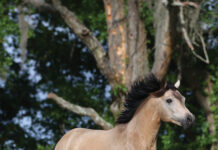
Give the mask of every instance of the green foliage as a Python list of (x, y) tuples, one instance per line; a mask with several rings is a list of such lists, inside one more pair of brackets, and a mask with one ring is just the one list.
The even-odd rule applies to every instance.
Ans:
[[(76, 14), (79, 18), (90, 30), (96, 34), (97, 32), (97, 37), (101, 40), (99, 41), (103, 41), (107, 39), (107, 30), (105, 14), (104, 9), (104, 5), (102, 0), (96, 0), (91, 2), (91, 4), (89, 0), (83, 0), (77, 1), (79, 0), (74, 0), (73, 2), (70, 0), (66, 0), (62, 3), (66, 6)], [(70, 6), (69, 4), (70, 2)], [(81, 11), (82, 10), (84, 11)]]
[(0, 26), (0, 43), (1, 45), (4, 40), (4, 37), (9, 34), (14, 34), (18, 33), (18, 26), (13, 19), (12, 16), (10, 18), (9, 14), (11, 14), (15, 13), (14, 10), (15, 10), (15, 6), (13, 5), (8, 5), (8, 1), (2, 0), (0, 3), (0, 21), (1, 19)]
[(51, 145), (44, 146), (39, 144), (38, 143), (37, 148), (36, 150), (51, 150), (51, 147), (55, 147)]
[(2, 51), (0, 51), (0, 61), (1, 59), (0, 64), (0, 78), (4, 80), (6, 80), (7, 76), (7, 74), (8, 74), (10, 70), (9, 70), (8, 66), (11, 66), (12, 62), (12, 59), (8, 56), (6, 52)]
[(125, 85), (121, 84), (117, 84), (111, 92), (114, 96), (119, 96), (121, 94), (126, 94), (128, 90), (128, 89)]
[(146, 32), (146, 36), (147, 36), (146, 40), (148, 52), (148, 57), (150, 64), (149, 62), (149, 67), (151, 70), (152, 66), (152, 65), (154, 61), (154, 47), (155, 39), (154, 41), (155, 36), (154, 23), (154, 18), (153, 11), (149, 9), (149, 8), (146, 2), (142, 2), (140, 8), (140, 16), (143, 21), (144, 21), (144, 24)]
[(127, 56), (125, 59), (125, 64), (128, 65), (129, 63), (129, 58)]
[(9, 56), (5, 51), (3, 45), (4, 42), (6, 42), (5, 38), (9, 35), (18, 33), (18, 26), (13, 19), (13, 18), (6, 14), (12, 13), (13, 15), (15, 7), (12, 5), (7, 5), (8, 2), (4, 0), (2, 0), (0, 3), (0, 38), (0, 78), (4, 80), (5, 80), (7, 75), (9, 72), (9, 67), (12, 63), (12, 59)]
[(214, 136), (212, 140), (214, 143), (218, 143), (218, 135), (217, 137), (218, 129), (218, 114), (217, 116), (218, 112), (218, 97), (217, 99), (218, 91), (218, 66), (214, 64), (211, 64), (210, 67), (210, 82), (212, 82), (208, 84), (212, 84), (212, 90), (209, 96), (210, 98), (211, 107), (210, 108), (212, 113), (216, 115), (214, 115), (215, 127), (215, 131)]
[[(153, 13), (149, 8), (147, 5), (147, 3), (143, 2), (142, 4), (141, 2), (140, 12), (140, 16), (143, 21), (144, 19), (144, 23), (146, 30), (150, 35), (150, 36), (154, 36), (154, 29), (153, 25), (154, 21)], [(151, 41), (148, 39), (148, 43), (149, 45)]]

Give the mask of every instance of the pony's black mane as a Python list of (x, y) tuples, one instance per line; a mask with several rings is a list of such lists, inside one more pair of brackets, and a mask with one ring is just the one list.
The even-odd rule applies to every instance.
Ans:
[(159, 92), (159, 96), (161, 96), (169, 89), (176, 90), (176, 87), (172, 84), (168, 82), (167, 82), (166, 86), (165, 83), (160, 81), (156, 78), (154, 74), (150, 74), (150, 75), (144, 78), (133, 83), (132, 87), (131, 85), (131, 89), (128, 93), (125, 100), (125, 104), (124, 105), (125, 109), (118, 118), (116, 122), (118, 124), (126, 123), (130, 121), (135, 113), (137, 109), (140, 105), (150, 94), (158, 91), (160, 90), (163, 92)]

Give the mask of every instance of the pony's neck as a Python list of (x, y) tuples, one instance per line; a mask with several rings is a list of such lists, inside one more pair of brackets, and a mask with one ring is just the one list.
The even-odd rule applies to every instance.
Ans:
[(142, 150), (156, 150), (156, 139), (160, 125), (160, 118), (158, 112), (157, 108), (156, 110), (157, 105), (156, 101), (158, 100), (154, 98), (152, 98), (144, 101), (146, 102), (140, 105), (142, 106), (139, 107), (131, 121), (128, 123), (127, 128), (127, 141), (133, 144), (133, 149)]

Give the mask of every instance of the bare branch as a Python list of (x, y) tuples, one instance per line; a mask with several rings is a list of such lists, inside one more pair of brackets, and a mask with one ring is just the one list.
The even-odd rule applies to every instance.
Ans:
[(26, 4), (38, 9), (42, 10), (46, 9), (44, 10), (56, 11), (51, 5), (47, 3), (43, 0), (23, 0), (24, 4)]
[(191, 6), (197, 8), (198, 6), (196, 3), (187, 1), (185, 2), (175, 1), (171, 4), (174, 6), (181, 6), (182, 7), (187, 6)]
[(53, 4), (53, 5), (50, 4), (45, 2), (44, 0), (23, 0), (24, 4), (30, 5), (38, 9), (46, 9), (52, 11), (58, 12), (59, 13), (66, 23), (74, 32), (92, 52), (96, 60), (98, 67), (100, 70), (106, 77), (109, 81), (111, 83), (113, 83), (114, 78), (113, 77), (113, 71), (111, 67), (110, 66), (108, 58), (106, 57), (106, 53), (100, 43), (94, 35), (93, 37), (93, 35), (89, 29), (83, 25), (72, 11), (68, 10), (65, 6), (61, 5), (61, 4), (60, 0), (52, 0)]
[(83, 42), (89, 49), (93, 54), (96, 60), (98, 67), (103, 74), (105, 75), (108, 80), (112, 82), (113, 80), (112, 76), (113, 72), (109, 64), (109, 61), (107, 57), (106, 58), (106, 53), (100, 43), (97, 39), (86, 26), (85, 27), (72, 11), (68, 10), (65, 6), (61, 5), (61, 2), (58, 0), (52, 0), (54, 8), (59, 12), (66, 23), (73, 31)]
[(205, 59), (199, 55), (194, 53), (196, 52), (194, 51), (193, 50), (193, 54), (201, 60), (208, 64), (210, 63), (208, 55), (206, 49), (206, 45), (203, 38), (200, 34), (201, 33), (197, 33), (200, 39), (202, 44), (203, 50), (205, 57)]
[(180, 19), (181, 24), (181, 28), (184, 38), (187, 43), (189, 47), (193, 52), (194, 48), (191, 42), (185, 27), (185, 22), (183, 12), (183, 7), (180, 7), (179, 17)]
[[(187, 44), (191, 50), (192, 54), (202, 61), (208, 64), (209, 64), (209, 59), (206, 49), (205, 43), (203, 37), (198, 33), (200, 39), (202, 44), (203, 50), (205, 57), (206, 58), (204, 58), (196, 53), (194, 49), (194, 47), (188, 35), (187, 31), (185, 27), (185, 23), (183, 9), (184, 6), (189, 5), (194, 6), (196, 8), (198, 7), (197, 4), (196, 4), (192, 2), (188, 2), (190, 3), (186, 2), (182, 2), (184, 3), (177, 1), (175, 2), (174, 3), (175, 6), (179, 6), (179, 17), (181, 24), (181, 29), (185, 40)], [(175, 5), (176, 2), (177, 5)]]
[(87, 116), (91, 118), (92, 118), (92, 119), (96, 124), (100, 126), (104, 129), (111, 129), (113, 126), (109, 123), (107, 122), (101, 117), (99, 115), (93, 108), (90, 108), (82, 107), (78, 105), (72, 104), (60, 97), (53, 93), (49, 93), (51, 94), (48, 94), (48, 98), (53, 100), (54, 101), (61, 107), (70, 111), (79, 115)]
[(162, 4), (165, 6), (167, 6), (169, 2), (167, 1), (169, 0), (162, 0)]
[(21, 65), (21, 69), (23, 69), (23, 65), (26, 59), (26, 51), (28, 36), (29, 26), (27, 22), (25, 21), (24, 8), (23, 6), (19, 5), (18, 8), (19, 13), (18, 14), (18, 21), (20, 32), (21, 35), (20, 40), (19, 46), (21, 51), (21, 61), (22, 59)]

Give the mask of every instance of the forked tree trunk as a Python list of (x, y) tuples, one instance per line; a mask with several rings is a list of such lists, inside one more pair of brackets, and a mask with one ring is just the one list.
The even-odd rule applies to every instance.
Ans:
[[(116, 83), (124, 85), (129, 88), (132, 83), (139, 78), (143, 77), (149, 73), (149, 67), (148, 54), (146, 42), (146, 33), (144, 25), (144, 21), (140, 17), (140, 9), (142, 0), (129, 0), (127, 6), (128, 4), (128, 14), (125, 13), (125, 5), (124, 0), (104, 0), (104, 3), (106, 12), (106, 16), (108, 31), (109, 54), (109, 58), (110, 66), (114, 73), (114, 78), (116, 79)], [(157, 6), (155, 18), (156, 27), (155, 56), (155, 60), (154, 65), (152, 71), (160, 78), (158, 79), (163, 79), (167, 71), (174, 45), (173, 36), (175, 33), (175, 27), (173, 24), (176, 17), (172, 11), (174, 10), (169, 8), (171, 7), (166, 6), (159, 0), (157, 2)], [(117, 106), (121, 106), (124, 101), (124, 96), (120, 95), (122, 96), (117, 97), (111, 107), (112, 112), (116, 116), (122, 107)]]
[[(139, 10), (141, 1), (139, 0), (129, 0), (127, 5), (129, 9), (127, 15), (125, 12), (125, 4), (124, 0), (104, 0), (104, 2), (106, 13), (106, 18), (108, 30), (109, 55), (110, 65), (114, 72), (114, 78), (116, 79), (117, 85), (121, 84), (129, 88), (132, 82), (138, 78), (148, 74), (149, 70), (148, 63), (146, 41), (146, 33), (143, 22), (140, 18)], [(118, 98), (117, 96), (111, 106), (111, 110), (116, 118), (116, 116), (120, 111), (122, 107), (117, 106), (121, 106), (124, 101), (124, 93), (121, 93)]]
[(139, 0), (128, 0), (128, 14), (125, 13), (125, 5), (124, 0), (104, 0), (105, 8), (106, 12), (106, 16), (108, 31), (109, 55), (110, 64), (114, 71), (115, 72), (114, 77), (118, 84), (122, 84), (130, 88), (131, 83), (138, 78), (145, 75), (149, 72), (147, 53), (146, 40), (146, 33), (143, 22), (140, 18), (139, 10), (141, 1)]
[[(100, 70), (107, 79), (113, 90), (118, 85), (122, 85), (130, 88), (131, 83), (135, 80), (149, 74), (149, 67), (148, 54), (146, 42), (146, 33), (144, 25), (144, 20), (141, 19), (139, 10), (141, 6), (142, 0), (129, 0), (127, 5), (124, 0), (104, 0), (105, 11), (106, 15), (108, 38), (109, 51), (107, 56), (103, 48), (97, 39), (92, 35), (91, 31), (80, 22), (76, 15), (65, 6), (62, 5), (60, 0), (52, 0), (52, 4), (49, 4), (43, 1), (39, 3), (32, 0), (22, 0), (27, 4), (33, 5), (36, 8), (43, 8), (58, 12), (66, 23), (91, 51), (96, 59), (97, 65)], [(161, 79), (165, 76), (169, 64), (173, 46), (172, 30), (170, 14), (171, 14), (169, 7), (164, 5), (161, 0), (157, 0), (155, 1), (157, 8), (155, 13), (156, 15), (155, 20), (156, 28), (155, 55), (155, 60), (152, 71)], [(121, 92), (118, 97), (114, 97), (114, 100), (111, 106), (111, 109), (115, 117), (122, 108), (122, 104), (124, 101), (124, 93)], [(128, 15), (126, 12), (126, 7), (128, 7)]]

